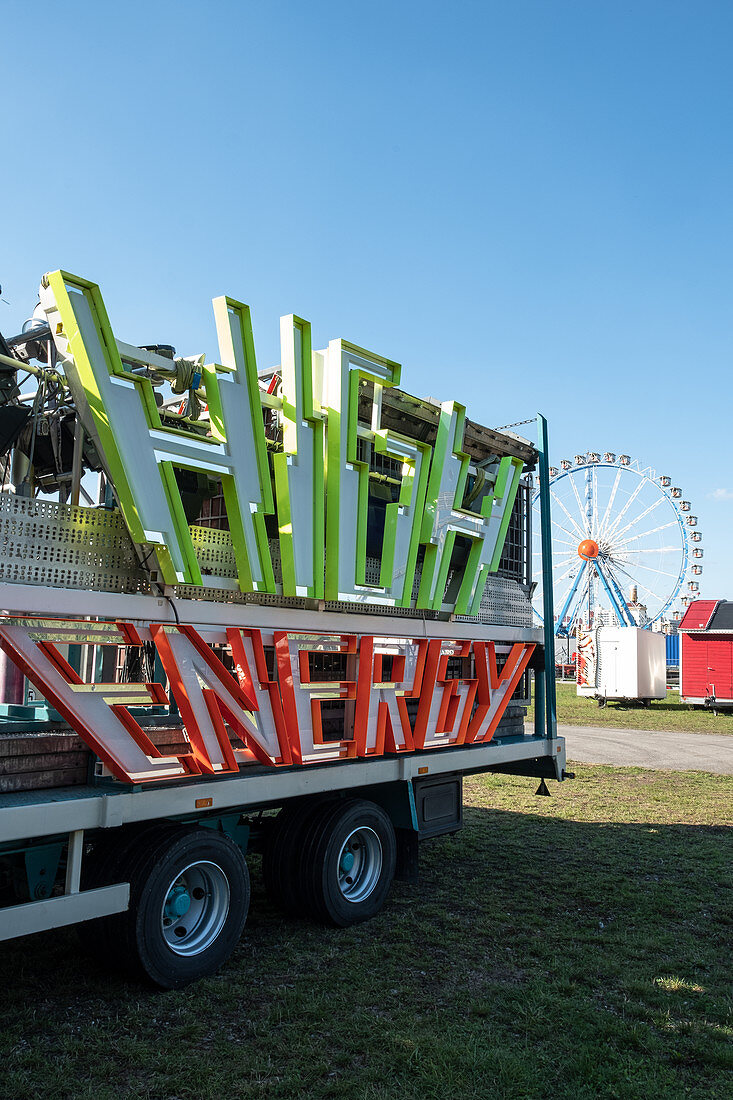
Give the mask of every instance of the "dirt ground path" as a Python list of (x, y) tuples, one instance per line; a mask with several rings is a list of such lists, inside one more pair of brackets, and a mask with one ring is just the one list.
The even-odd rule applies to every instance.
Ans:
[(567, 759), (587, 763), (604, 763), (676, 771), (699, 770), (718, 774), (733, 775), (733, 738), (726, 736), (672, 732), (614, 729), (595, 727), (580, 727), (558, 724), (558, 734), (566, 738)]

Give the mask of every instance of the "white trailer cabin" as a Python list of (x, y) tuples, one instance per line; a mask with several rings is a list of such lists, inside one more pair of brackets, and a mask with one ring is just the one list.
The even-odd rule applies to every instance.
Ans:
[(578, 634), (578, 659), (577, 692), (578, 696), (595, 697), (602, 706), (609, 699), (648, 702), (666, 697), (666, 652), (664, 635), (636, 627), (604, 627)]

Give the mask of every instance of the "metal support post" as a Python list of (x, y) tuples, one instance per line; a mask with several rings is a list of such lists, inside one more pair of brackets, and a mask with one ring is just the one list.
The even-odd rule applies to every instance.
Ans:
[[(555, 740), (557, 723), (556, 712), (555, 651), (553, 588), (549, 476), (549, 464), (547, 422), (542, 415), (538, 413), (538, 461), (540, 480), (540, 512), (542, 560), (545, 667), (545, 679), (546, 731), (548, 738)], [(539, 699), (536, 699), (535, 706), (539, 705)]]
[(80, 890), (81, 867), (84, 843), (84, 829), (71, 832), (69, 838), (65, 884), (65, 895), (78, 894)]
[(77, 416), (75, 424), (73, 453), (72, 462), (72, 469), (71, 494), (70, 503), (75, 506), (79, 506), (80, 498), (82, 473), (83, 467), (83, 456), (84, 430), (80, 418)]

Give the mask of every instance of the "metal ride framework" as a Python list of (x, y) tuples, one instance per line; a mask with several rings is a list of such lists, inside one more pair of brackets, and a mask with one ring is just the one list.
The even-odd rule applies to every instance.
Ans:
[[(659, 475), (650, 467), (644, 467), (627, 455), (591, 451), (560, 462), (559, 467), (549, 467), (549, 494), (552, 505), (553, 558), (552, 571), (556, 610), (554, 635), (568, 638), (578, 625), (596, 626), (599, 608), (608, 609), (620, 626), (650, 626), (668, 612), (679, 596), (682, 605), (697, 597), (702, 569), (702, 537), (689, 501), (682, 499), (682, 491), (665, 475)], [(541, 619), (541, 590), (535, 596), (535, 614)], [(540, 494), (534, 493), (535, 511)]]

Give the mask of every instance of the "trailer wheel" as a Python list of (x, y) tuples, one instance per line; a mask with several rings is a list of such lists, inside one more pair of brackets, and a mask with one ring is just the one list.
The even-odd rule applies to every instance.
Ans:
[(249, 907), (250, 888), (247, 864), (239, 848), (228, 838), (205, 827), (164, 827), (146, 836), (146, 846), (131, 845), (116, 868), (120, 881), (130, 881), (130, 906), (127, 912), (111, 918), (107, 931), (107, 942), (113, 945), (121, 963), (163, 989), (177, 988), (215, 972), (231, 954), (240, 938)]
[[(140, 825), (126, 826), (120, 829), (109, 830), (97, 840), (92, 851), (83, 861), (81, 884), (83, 889), (107, 886), (123, 881), (123, 868), (132, 848), (147, 844), (147, 834), (154, 834), (158, 838), (162, 837), (164, 829), (172, 833), (180, 834), (180, 826), (164, 822), (148, 822)], [(115, 952), (114, 933), (115, 915), (86, 921), (77, 926), (80, 943), (85, 952), (99, 962), (107, 964)]]
[(370, 919), (381, 909), (392, 882), (396, 860), (396, 843), (394, 829), (388, 815), (377, 804), (364, 800), (348, 800), (322, 806), (310, 821), (298, 869), (298, 878), (305, 907), (312, 917), (339, 927), (345, 927)]
[(273, 903), (286, 912), (297, 915), (303, 911), (302, 891), (298, 871), (302, 858), (303, 839), (306, 834), (309, 823), (314, 814), (321, 811), (326, 801), (334, 800), (322, 797), (315, 797), (292, 803), (282, 809), (271, 826), (263, 854), (263, 879), (266, 890)]

